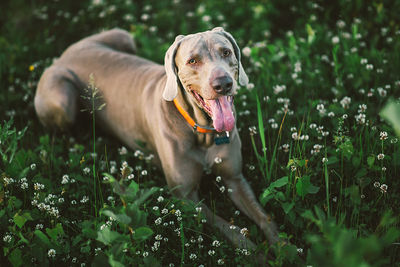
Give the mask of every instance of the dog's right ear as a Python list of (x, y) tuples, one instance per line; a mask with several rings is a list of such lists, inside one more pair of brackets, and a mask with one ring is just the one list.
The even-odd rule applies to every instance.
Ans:
[(176, 70), (175, 58), (176, 54), (181, 42), (184, 37), (184, 35), (178, 35), (175, 39), (174, 43), (170, 46), (165, 55), (164, 65), (167, 77), (167, 79), (165, 87), (163, 93), (163, 98), (168, 101), (172, 101), (177, 95), (178, 93), (179, 79)]

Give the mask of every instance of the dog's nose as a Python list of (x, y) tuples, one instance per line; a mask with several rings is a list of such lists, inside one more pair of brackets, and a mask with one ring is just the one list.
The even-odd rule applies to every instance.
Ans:
[(210, 84), (213, 89), (219, 94), (227, 94), (232, 89), (233, 83), (232, 78), (228, 76), (221, 76), (223, 77), (218, 77), (212, 80)]

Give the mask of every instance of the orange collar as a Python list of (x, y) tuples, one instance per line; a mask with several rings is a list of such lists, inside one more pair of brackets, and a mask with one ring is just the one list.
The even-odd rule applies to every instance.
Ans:
[(176, 98), (172, 100), (173, 101), (177, 109), (180, 113), (193, 129), (195, 131), (201, 133), (213, 133), (217, 131), (214, 128), (205, 126), (201, 126), (196, 123), (190, 116), (182, 107), (178, 102)]

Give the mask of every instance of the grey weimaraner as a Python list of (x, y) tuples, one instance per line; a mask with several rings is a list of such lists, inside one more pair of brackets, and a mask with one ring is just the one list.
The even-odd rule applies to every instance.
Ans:
[[(79, 96), (83, 94), (88, 86), (89, 75), (93, 73), (95, 83), (106, 105), (104, 109), (96, 112), (99, 123), (104, 126), (131, 148), (138, 148), (137, 143), (146, 144), (146, 148), (156, 153), (155, 160), (163, 169), (168, 185), (176, 196), (199, 202), (198, 189), (204, 168), (211, 168), (215, 174), (221, 176), (228, 188), (232, 189), (230, 196), (238, 208), (258, 224), (271, 244), (276, 243), (279, 239), (275, 225), (269, 216), (263, 210), (242, 174), (241, 143), (235, 123), (233, 96), (239, 84), (246, 85), (249, 81), (240, 61), (240, 51), (233, 37), (221, 28), (216, 28), (210, 31), (177, 37), (166, 53), (164, 66), (139, 57), (135, 55), (135, 46), (128, 32), (117, 29), (103, 32), (86, 38), (70, 46), (43, 74), (39, 82), (35, 98), (35, 108), (41, 123), (48, 127), (65, 129), (77, 119)], [(223, 219), (216, 215), (204, 204), (200, 204), (208, 221), (216, 226), (236, 245), (242, 247), (254, 245)], [(214, 162), (217, 157), (223, 160), (218, 165)]]

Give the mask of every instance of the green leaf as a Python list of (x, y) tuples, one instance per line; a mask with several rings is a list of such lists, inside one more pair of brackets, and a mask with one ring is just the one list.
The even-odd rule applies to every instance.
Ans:
[(142, 241), (147, 239), (154, 234), (151, 228), (147, 227), (138, 227), (134, 232), (133, 238), (138, 241)]
[(359, 167), (361, 163), (361, 159), (360, 157), (354, 156), (352, 159), (352, 165), (356, 168), (358, 168)]
[(52, 229), (46, 228), (46, 232), (50, 237), (53, 240), (57, 240), (57, 238), (59, 235), (62, 236), (65, 234), (62, 227), (61, 223), (57, 223), (57, 225)]
[(285, 176), (271, 183), (269, 187), (270, 189), (274, 188), (278, 188), (283, 186), (287, 184), (288, 182), (288, 176)]
[(371, 167), (374, 165), (375, 160), (375, 156), (374, 155), (370, 155), (369, 157), (368, 155), (367, 162), (368, 166)]
[(342, 152), (345, 157), (349, 160), (351, 157), (354, 151), (354, 149), (351, 140), (348, 138), (346, 138), (344, 142), (339, 145), (339, 148)]
[(103, 230), (99, 230), (97, 233), (97, 237), (96, 239), (106, 245), (108, 245), (115, 241), (116, 239), (120, 237), (120, 235), (118, 232), (112, 231), (111, 231), (109, 227), (105, 227)]
[(125, 214), (115, 214), (112, 210), (108, 209), (105, 209), (101, 211), (101, 215), (102, 214), (106, 216), (110, 217), (121, 223), (125, 224), (129, 224), (131, 222), (131, 218)]
[(294, 202), (289, 203), (285, 202), (286, 203), (282, 203), (282, 207), (285, 213), (287, 214), (291, 211), (295, 204)]
[(35, 230), (34, 234), (35, 234), (39, 239), (40, 240), (49, 247), (53, 246), (52, 245), (49, 239), (43, 232), (39, 230)]
[(22, 265), (23, 263), (22, 258), (22, 254), (20, 249), (16, 248), (11, 253), (8, 258), (12, 265), (17, 267)]
[(29, 241), (23, 236), (21, 232), (18, 233), (18, 234), (20, 238), (19, 244), (20, 243), (30, 244), (29, 243)]
[(269, 200), (273, 198), (272, 191), (270, 188), (268, 188), (264, 190), (263, 194), (261, 194), (260, 199), (259, 198), (261, 204), (264, 206), (265, 206), (265, 205)]
[(24, 214), (20, 215), (17, 213), (15, 214), (13, 219), (15, 224), (20, 228), (22, 228), (25, 223), (29, 220), (33, 220), (30, 214), (31, 213), (25, 212)]
[(303, 197), (307, 194), (314, 194), (318, 192), (319, 191), (319, 187), (312, 185), (310, 181), (310, 177), (308, 176), (304, 176), (301, 178), (297, 179), (296, 187), (296, 191), (299, 196)]
[(108, 259), (108, 263), (113, 267), (125, 267), (126, 265), (116, 260), (115, 260), (113, 255), (110, 255)]
[(129, 225), (134, 229), (135, 229), (141, 226), (145, 226), (146, 224), (147, 214), (139, 209), (139, 207), (135, 204), (128, 204), (126, 209), (126, 213), (131, 219), (132, 220), (130, 224)]
[(305, 177), (298, 178), (296, 184), (296, 191), (299, 196), (304, 197), (308, 192), (308, 188), (310, 185), (310, 177), (308, 176), (303, 176)]
[(311, 210), (305, 210), (301, 215), (302, 217), (311, 221), (315, 223), (318, 221), (317, 219)]
[(400, 137), (400, 103), (393, 100), (390, 100), (386, 106), (380, 111), (379, 115), (391, 124), (395, 131), (398, 136)]

